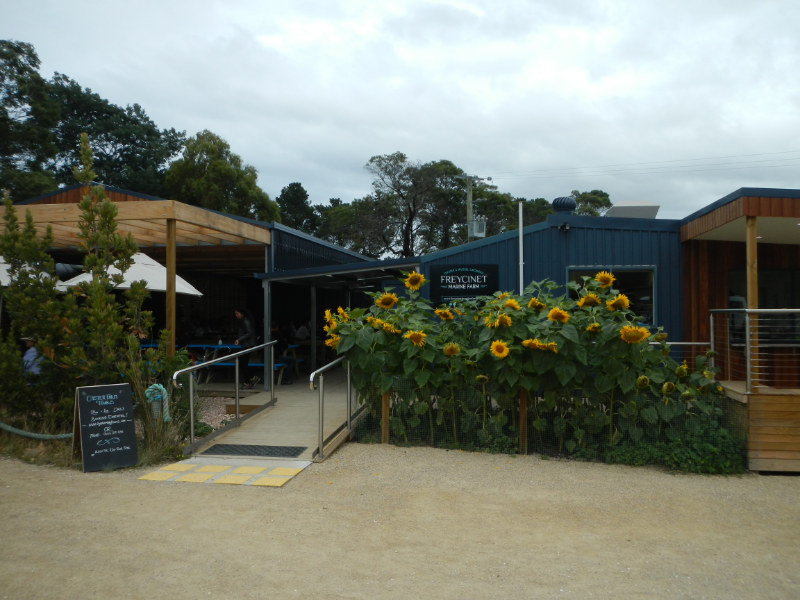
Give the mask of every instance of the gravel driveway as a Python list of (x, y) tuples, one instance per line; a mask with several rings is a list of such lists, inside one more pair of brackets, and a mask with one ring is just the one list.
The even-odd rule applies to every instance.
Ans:
[(92, 598), (105, 599), (394, 598), (468, 599), (475, 598), (697, 598), (800, 599), (800, 477), (750, 474), (732, 477), (673, 474), (653, 469), (419, 448), (348, 444), (323, 463), (313, 464), (281, 489), (141, 481), (137, 477), (153, 469), (132, 469), (106, 473), (85, 473), (0, 459), (0, 598)]

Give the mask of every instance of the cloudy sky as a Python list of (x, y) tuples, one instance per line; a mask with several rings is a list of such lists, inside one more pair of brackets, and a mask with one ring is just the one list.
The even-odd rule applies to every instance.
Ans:
[(160, 0), (36, 0), (7, 2), (0, 9), (0, 38), (33, 43), (40, 58), (43, 77), (62, 72), (118, 106), (139, 103), (158, 127), (182, 129), (190, 136), (206, 128), (225, 139), (236, 154), (259, 171), (259, 185), (274, 199), (290, 182), (301, 182), (316, 205), (336, 196), (346, 202), (369, 194), (371, 179), (364, 166), (371, 156), (402, 151), (413, 161), (450, 160), (471, 175), (491, 177), (501, 191), (528, 198), (554, 198), (578, 190), (603, 189), (614, 202), (654, 201), (661, 205), (660, 218), (681, 218), (741, 187), (800, 187), (800, 3), (795, 0), (675, 0), (657, 2), (644, 0), (318, 0), (314, 1)]

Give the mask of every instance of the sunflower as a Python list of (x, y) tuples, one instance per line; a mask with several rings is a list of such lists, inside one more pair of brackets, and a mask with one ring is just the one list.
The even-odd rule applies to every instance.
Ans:
[(511, 298), (510, 298), (505, 301), (504, 306), (506, 308), (510, 308), (517, 311), (521, 310), (521, 308), (519, 304), (515, 299)]
[(388, 322), (383, 321), (382, 324), (382, 329), (386, 332), (392, 334), (397, 334), (401, 333), (401, 330), (395, 327), (395, 326)]
[(348, 321), (350, 317), (348, 313), (340, 306), (337, 308), (337, 312), (342, 321)]
[(444, 355), (450, 357), (460, 353), (460, 348), (457, 343), (449, 342), (443, 347), (443, 351)]
[(508, 327), (510, 327), (512, 323), (512, 318), (505, 314), (499, 314), (496, 321), (496, 326), (502, 325)]
[(601, 327), (599, 323), (595, 322), (588, 325), (585, 329), (586, 331), (590, 333), (597, 333), (601, 331)]
[(329, 324), (335, 323), (335, 321), (330, 309), (326, 309), (324, 313), (324, 317), (325, 321)]
[(628, 309), (630, 305), (630, 302), (626, 295), (620, 293), (612, 299), (607, 301), (606, 305), (609, 311), (614, 311), (619, 310)]
[(422, 347), (425, 343), (426, 334), (421, 331), (417, 331), (411, 330), (406, 333), (403, 337), (409, 339), (414, 345), (418, 347)]
[(566, 323), (569, 319), (569, 314), (565, 311), (557, 307), (554, 307), (549, 311), (548, 316), (548, 320), (555, 321), (562, 323)]
[(597, 306), (601, 303), (600, 299), (595, 293), (589, 293), (584, 296), (577, 302), (577, 306), (582, 308), (587, 307)]
[(531, 339), (530, 338), (523, 340), (521, 343), (523, 347), (531, 349), (535, 349), (536, 348), (538, 343), (539, 343), (538, 339)]
[(327, 324), (323, 326), (323, 329), (326, 333), (331, 334), (334, 332), (337, 327), (338, 323), (336, 321), (332, 321)]
[(435, 309), (435, 313), (440, 319), (444, 321), (453, 320), (454, 318), (453, 314), (450, 310), (446, 309)]
[(398, 297), (393, 293), (383, 293), (376, 301), (376, 305), (382, 308), (387, 309), (391, 309), (398, 301)]
[(639, 343), (648, 337), (650, 333), (649, 330), (643, 327), (625, 326), (620, 329), (620, 338), (624, 341), (629, 344)]
[(675, 384), (670, 381), (666, 381), (662, 386), (661, 390), (662, 394), (666, 396), (671, 394), (674, 392), (675, 388)]
[(502, 359), (509, 355), (510, 351), (508, 345), (504, 341), (500, 340), (494, 340), (491, 344), (490, 350), (492, 354), (496, 357)]
[(601, 271), (596, 274), (594, 279), (599, 283), (601, 288), (606, 288), (611, 286), (615, 280), (614, 274), (606, 271)]
[(405, 287), (413, 291), (419, 290), (419, 288), (426, 282), (424, 275), (420, 273), (416, 272), (411, 272), (407, 277), (404, 282)]
[(545, 303), (541, 302), (539, 299), (534, 297), (530, 300), (527, 307), (536, 311), (541, 311), (546, 307)]
[(650, 386), (650, 381), (649, 377), (645, 375), (642, 375), (637, 378), (636, 383), (637, 388), (641, 390), (646, 388)]
[(339, 343), (340, 341), (340, 336), (333, 334), (332, 333), (329, 338), (325, 340), (325, 345), (331, 348), (335, 349)]
[(548, 342), (544, 343), (538, 339), (527, 339), (522, 342), (522, 345), (527, 348), (535, 350), (548, 351), (558, 354), (558, 347), (556, 342)]

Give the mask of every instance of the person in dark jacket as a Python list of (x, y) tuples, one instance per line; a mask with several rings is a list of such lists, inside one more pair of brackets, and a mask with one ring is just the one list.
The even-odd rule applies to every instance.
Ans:
[[(234, 309), (234, 315), (237, 321), (237, 337), (233, 344), (243, 349), (254, 347), (256, 340), (255, 331), (252, 318), (247, 310), (243, 308), (238, 307)], [(247, 388), (251, 388), (260, 382), (260, 378), (249, 366), (252, 353), (240, 358), (240, 363), (243, 367), (242, 371), (243, 377), (243, 382), (240, 387)]]

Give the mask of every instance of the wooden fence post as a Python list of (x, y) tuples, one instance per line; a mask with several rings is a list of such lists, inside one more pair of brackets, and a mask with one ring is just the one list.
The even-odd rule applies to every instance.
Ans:
[(528, 403), (527, 392), (522, 388), (519, 393), (519, 453), (523, 455), (527, 455), (528, 439), (528, 427), (527, 423)]
[(381, 444), (389, 444), (389, 414), (390, 410), (389, 395), (388, 391), (383, 394), (382, 399), (381, 422)]

